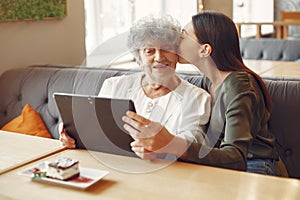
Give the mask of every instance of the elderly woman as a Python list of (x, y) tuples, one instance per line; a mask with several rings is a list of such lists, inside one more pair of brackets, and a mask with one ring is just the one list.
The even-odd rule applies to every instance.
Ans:
[[(195, 86), (182, 79), (175, 74), (176, 65), (178, 58), (176, 53), (177, 47), (180, 37), (180, 26), (178, 22), (170, 16), (159, 17), (149, 16), (138, 21), (130, 30), (128, 38), (128, 46), (144, 72), (109, 78), (103, 84), (99, 96), (106, 97), (123, 98), (132, 99), (135, 104), (137, 114), (163, 125), (171, 133), (181, 138), (189, 143), (194, 142), (202, 142), (206, 124), (208, 123), (210, 115), (210, 107), (211, 103), (210, 96), (206, 91)], [(60, 139), (64, 145), (70, 148), (75, 148), (74, 140), (67, 135), (62, 128)], [(137, 155), (147, 159), (153, 159), (157, 154), (149, 152), (141, 154), (137, 153)]]

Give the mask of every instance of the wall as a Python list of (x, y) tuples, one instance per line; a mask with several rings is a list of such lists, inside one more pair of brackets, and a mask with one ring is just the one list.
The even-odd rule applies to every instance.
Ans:
[(275, 18), (276, 20), (280, 20), (280, 13), (282, 10), (289, 11), (299, 11), (300, 9), (300, 0), (275, 0)]
[(34, 64), (53, 64), (76, 65), (80, 65), (83, 61), (85, 57), (85, 33), (84, 10), (84, 5), (83, 0), (68, 0), (67, 3), (68, 15), (65, 19), (61, 20), (24, 21), (18, 22), (0, 22), (0, 74), (4, 71), (10, 68), (27, 66)]
[(219, 11), (225, 14), (229, 17), (232, 18), (233, 8), (233, 1), (231, 0), (204, 0), (204, 9), (207, 10), (214, 10)]

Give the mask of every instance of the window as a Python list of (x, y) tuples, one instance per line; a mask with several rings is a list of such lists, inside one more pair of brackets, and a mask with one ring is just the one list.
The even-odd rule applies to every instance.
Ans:
[(108, 65), (113, 62), (122, 61), (132, 59), (131, 55), (126, 50), (126, 33), (135, 21), (151, 13), (158, 14), (169, 14), (178, 19), (182, 26), (191, 20), (191, 16), (197, 13), (197, 0), (153, 0), (149, 1), (141, 0), (85, 0), (86, 26), (86, 50), (87, 58), (85, 64), (88, 66), (92, 67), (104, 65)]
[[(233, 21), (236, 22), (273, 22), (274, 20), (274, 0), (233, 0)], [(246, 26), (242, 26), (241, 33), (241, 37), (248, 37), (255, 36), (256, 34), (256, 26), (252, 26), (248, 25)], [(262, 34), (266, 34), (274, 32), (273, 31), (273, 26), (269, 25), (264, 25), (266, 26), (262, 26)]]

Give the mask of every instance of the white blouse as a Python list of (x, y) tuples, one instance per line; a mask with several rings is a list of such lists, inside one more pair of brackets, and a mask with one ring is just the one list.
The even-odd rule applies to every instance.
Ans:
[(112, 77), (105, 80), (100, 91), (99, 96), (113, 98), (121, 98), (130, 99), (134, 102), (137, 114), (138, 114), (153, 121), (161, 123), (171, 133), (187, 139), (191, 141), (196, 141), (202, 143), (205, 130), (205, 126), (209, 120), (211, 109), (211, 96), (204, 90), (195, 86), (180, 78), (181, 82), (176, 89), (163, 96), (152, 99), (145, 94), (141, 86), (142, 77), (144, 73), (137, 73), (130, 75), (125, 75), (116, 77)]

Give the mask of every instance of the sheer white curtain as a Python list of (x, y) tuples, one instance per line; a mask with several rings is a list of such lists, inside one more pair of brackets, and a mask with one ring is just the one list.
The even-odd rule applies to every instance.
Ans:
[(102, 36), (103, 38), (102, 32), (101, 13), (101, 5), (102, 1), (100, 0), (86, 0), (84, 1), (85, 11), (85, 20), (86, 28), (85, 26), (86, 34), (86, 41), (85, 39), (86, 45), (86, 50), (88, 56), (102, 41)]
[(132, 58), (128, 52), (126, 54), (126, 33), (135, 21), (151, 13), (160, 14), (169, 14), (178, 19), (183, 26), (190, 20), (192, 15), (197, 13), (197, 0), (150, 0), (85, 0), (86, 30), (86, 50), (87, 56), (85, 65), (93, 67), (107, 65), (120, 59), (123, 60), (122, 55), (127, 60)]

